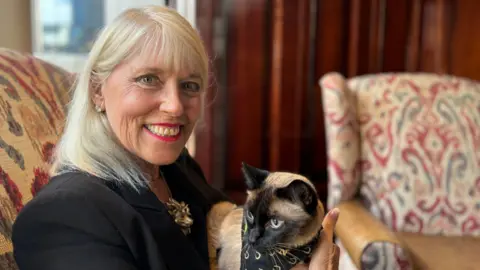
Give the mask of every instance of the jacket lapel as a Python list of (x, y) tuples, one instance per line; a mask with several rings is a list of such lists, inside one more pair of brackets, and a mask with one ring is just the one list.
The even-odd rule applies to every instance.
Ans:
[[(188, 236), (184, 235), (180, 228), (170, 216), (166, 207), (162, 202), (158, 200), (154, 193), (148, 189), (144, 189), (137, 191), (129, 187), (115, 187), (114, 189), (117, 193), (140, 214), (149, 226), (156, 243), (169, 269), (208, 269), (207, 261), (203, 260), (201, 255), (192, 243)], [(202, 223), (202, 218), (204, 219), (201, 208), (189, 205), (195, 222)], [(197, 235), (199, 232), (192, 228), (192, 234)], [(195, 224), (191, 227), (196, 227)]]

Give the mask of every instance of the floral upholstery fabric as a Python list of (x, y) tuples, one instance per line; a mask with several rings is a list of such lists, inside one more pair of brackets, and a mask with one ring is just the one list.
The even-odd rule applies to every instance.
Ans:
[[(403, 231), (427, 234), (480, 236), (480, 83), (466, 79), (446, 75), (397, 73), (367, 75), (348, 79), (337, 73), (325, 74), (321, 81), (324, 108), (329, 164), (329, 208), (340, 202), (359, 196), (369, 211), (394, 231)], [(383, 249), (386, 257), (396, 250), (392, 247)]]
[(62, 131), (65, 115), (65, 106), (69, 100), (68, 89), (73, 81), (73, 75), (45, 62), (28, 55), (5, 49), (0, 49), (0, 202), (0, 269), (8, 270), (17, 269), (12, 253), (11, 234), (12, 225), (18, 213), (22, 208), (48, 180), (48, 162), (51, 151)]

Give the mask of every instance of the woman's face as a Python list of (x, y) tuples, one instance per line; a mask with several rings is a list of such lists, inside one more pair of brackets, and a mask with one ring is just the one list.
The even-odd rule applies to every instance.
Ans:
[(187, 72), (173, 73), (165, 69), (158, 57), (136, 56), (129, 61), (123, 63), (116, 67), (101, 88), (101, 93), (95, 96), (95, 104), (102, 104), (109, 122), (116, 136), (125, 148), (149, 164), (160, 165), (170, 164), (176, 160), (184, 147), (201, 113), (202, 97), (201, 78), (196, 74), (191, 74)]

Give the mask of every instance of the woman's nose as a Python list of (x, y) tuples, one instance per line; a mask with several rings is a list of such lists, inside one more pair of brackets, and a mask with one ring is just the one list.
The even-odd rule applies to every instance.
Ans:
[(160, 110), (172, 116), (177, 117), (183, 115), (184, 111), (184, 105), (182, 101), (181, 96), (180, 90), (176, 81), (170, 80), (165, 86), (163, 93), (161, 102), (160, 106)]

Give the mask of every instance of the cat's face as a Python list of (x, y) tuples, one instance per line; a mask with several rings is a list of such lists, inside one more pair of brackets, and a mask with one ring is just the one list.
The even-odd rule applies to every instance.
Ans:
[(319, 208), (316, 192), (310, 182), (303, 176), (291, 173), (277, 172), (272, 173), (243, 164), (242, 170), (244, 175), (247, 186), (248, 196), (245, 205), (245, 214), (244, 216), (246, 225), (244, 239), (251, 245), (258, 249), (267, 249), (273, 247), (287, 247), (292, 246), (295, 241), (299, 236), (311, 234), (310, 230), (319, 229), (309, 226), (318, 215), (323, 215), (323, 207)]

